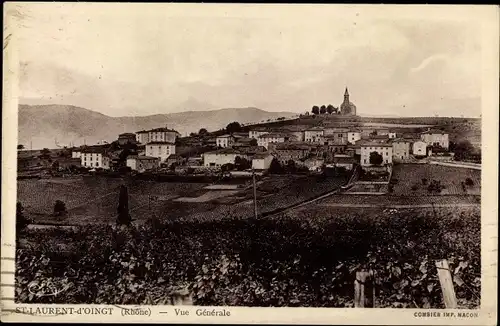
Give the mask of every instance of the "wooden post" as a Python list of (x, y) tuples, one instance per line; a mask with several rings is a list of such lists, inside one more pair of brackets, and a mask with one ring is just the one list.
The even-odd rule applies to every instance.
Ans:
[(436, 262), (437, 271), (443, 295), (444, 304), (447, 309), (453, 309), (457, 308), (457, 302), (453, 284), (453, 280), (450, 272), (448, 263), (446, 259), (441, 260)]
[(253, 189), (254, 205), (254, 216), (256, 220), (258, 215), (257, 204), (257, 196), (256, 185), (255, 176), (255, 172), (252, 168)]
[(355, 297), (354, 302), (356, 308), (373, 308), (375, 305), (375, 292), (373, 272), (371, 271), (356, 271), (355, 290)]

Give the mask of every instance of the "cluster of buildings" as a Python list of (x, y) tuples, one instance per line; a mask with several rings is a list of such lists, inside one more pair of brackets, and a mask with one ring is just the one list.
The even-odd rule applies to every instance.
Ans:
[[(117, 143), (121, 146), (128, 144), (132, 144), (137, 145), (137, 155), (129, 155), (126, 159), (126, 165), (133, 170), (142, 171), (154, 169), (160, 166), (161, 163), (167, 161), (171, 155), (176, 154), (176, 141), (180, 134), (175, 130), (164, 127), (148, 130), (144, 130), (133, 133), (123, 133), (118, 136)], [(85, 146), (72, 150), (72, 158), (79, 158), (81, 166), (93, 169), (101, 168), (106, 170), (111, 168), (119, 159), (119, 151), (114, 151), (108, 146)]]
[[(176, 143), (180, 135), (177, 131), (165, 127), (120, 134), (117, 141), (121, 147), (129, 143), (138, 145), (137, 154), (127, 156), (126, 165), (133, 170), (142, 171), (154, 169), (163, 166), (169, 166), (173, 163), (217, 169), (229, 164), (236, 165), (245, 162), (244, 166), (259, 170), (268, 170), (274, 158), (282, 165), (302, 166), (310, 170), (317, 170), (325, 166), (351, 168), (356, 164), (366, 167), (374, 165), (390, 165), (396, 162), (407, 162), (416, 158), (430, 156), (434, 152), (447, 152), (449, 147), (448, 134), (440, 130), (429, 129), (417, 134), (402, 133), (387, 128), (346, 126), (341, 123), (333, 121), (334, 125), (296, 125), (292, 124), (275, 128), (263, 126), (255, 126), (246, 133), (236, 133), (216, 136), (208, 134), (208, 151), (183, 157), (176, 154)], [(73, 158), (79, 158), (83, 167), (109, 169), (118, 159), (117, 154), (102, 146), (90, 146), (72, 151)], [(342, 115), (356, 115), (356, 107), (349, 99), (349, 94), (346, 88), (343, 102), (340, 107)], [(194, 146), (195, 142), (187, 142)]]
[(276, 158), (283, 166), (293, 161), (295, 165), (302, 165), (312, 170), (319, 169), (322, 165), (352, 168), (355, 163), (365, 167), (374, 165), (370, 159), (373, 152), (379, 154), (382, 161), (376, 165), (389, 165), (395, 162), (408, 162), (414, 159), (433, 155), (433, 151), (440, 152), (447, 152), (449, 147), (448, 134), (440, 130), (429, 129), (419, 134), (400, 133), (386, 128), (369, 128), (317, 127), (288, 126), (274, 130), (256, 127), (248, 132), (248, 138), (257, 140), (259, 152), (252, 155), (245, 151), (247, 147), (236, 145), (240, 142), (233, 135), (224, 135), (217, 138), (217, 143), (221, 149), (206, 153), (203, 155), (204, 167), (219, 167), (225, 164), (234, 163), (237, 156), (247, 159), (252, 160), (252, 166), (256, 169), (268, 169), (273, 158)]

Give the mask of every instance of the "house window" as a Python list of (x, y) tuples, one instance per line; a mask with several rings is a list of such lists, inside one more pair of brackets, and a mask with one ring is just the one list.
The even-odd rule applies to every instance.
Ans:
[(97, 161), (95, 166), (98, 167), (99, 165), (99, 163)]

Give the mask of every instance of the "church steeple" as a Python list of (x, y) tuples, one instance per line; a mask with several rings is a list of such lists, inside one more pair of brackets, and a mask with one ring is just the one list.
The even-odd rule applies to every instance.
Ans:
[(348, 103), (347, 104), (349, 103), (349, 95), (348, 88), (346, 87), (344, 95), (344, 103)]

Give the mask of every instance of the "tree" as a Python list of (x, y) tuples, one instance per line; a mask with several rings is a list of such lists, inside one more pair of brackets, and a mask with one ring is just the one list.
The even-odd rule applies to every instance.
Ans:
[(250, 161), (245, 158), (239, 157), (241, 156), (236, 156), (234, 165), (236, 168), (236, 169), (240, 171), (248, 169), (252, 166), (251, 165)]
[(24, 145), (20, 144), (18, 146), (17, 144), (17, 149), (20, 150), (24, 149)]
[(54, 205), (54, 216), (61, 216), (66, 214), (67, 212), (66, 207), (64, 202), (60, 200), (56, 200), (55, 204)]
[(296, 165), (294, 160), (288, 160), (287, 163), (286, 168), (288, 172), (292, 172), (292, 173), (296, 171)]
[(275, 158), (272, 159), (274, 160), (272, 160), (269, 168), (269, 172), (274, 174), (278, 174), (283, 173), (283, 168), (279, 161)]
[(459, 142), (454, 146), (455, 159), (460, 160), (466, 159), (474, 152), (474, 148), (472, 144), (467, 140), (463, 140)]
[(473, 186), (474, 184), (473, 180), (470, 178), (466, 178), (465, 184), (468, 186)]
[(320, 114), (325, 114), (326, 112), (326, 106), (324, 105), (322, 105), (320, 109)]
[(192, 137), (198, 136), (197, 135), (197, 134), (193, 132), (191, 132), (189, 136)]
[(251, 147), (252, 146), (257, 146), (258, 144), (257, 140), (253, 138), (252, 138), (249, 143)]
[(208, 133), (207, 129), (203, 128), (201, 128), (198, 133), (200, 135), (204, 135), (208, 134)]
[(230, 122), (226, 127), (226, 132), (232, 134), (236, 132), (242, 131), (241, 130), (241, 125), (237, 122)]
[(375, 165), (379, 165), (383, 163), (383, 157), (377, 152), (375, 151), (370, 153), (369, 160), (370, 164)]
[(126, 186), (122, 185), (120, 188), (119, 200), (118, 209), (117, 207), (118, 214), (116, 222), (117, 222), (117, 225), (121, 225), (130, 226), (130, 225), (132, 221), (131, 217), (129, 213), (128, 200), (128, 189)]
[(318, 106), (314, 106), (313, 105), (312, 110), (311, 112), (315, 115), (319, 114), (320, 112), (320, 110)]
[(234, 170), (235, 166), (234, 164), (230, 163), (226, 163), (221, 166), (221, 171), (224, 172)]
[(334, 112), (334, 108), (333, 105), (329, 104), (326, 109), (327, 109), (327, 113), (330, 114), (332, 114)]
[(16, 232), (19, 232), (23, 230), (30, 224), (30, 220), (25, 217), (24, 213), (24, 209), (21, 203), (19, 202), (17, 202), (16, 207)]

